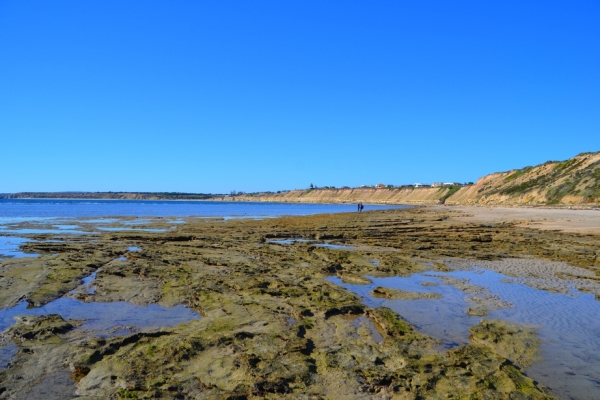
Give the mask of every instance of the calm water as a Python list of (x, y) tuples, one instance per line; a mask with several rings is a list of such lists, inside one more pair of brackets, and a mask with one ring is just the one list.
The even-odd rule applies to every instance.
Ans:
[[(539, 328), (539, 336), (542, 341), (541, 354), (544, 360), (526, 369), (527, 374), (551, 388), (558, 397), (565, 399), (600, 399), (600, 302), (591, 294), (574, 291), (567, 295), (538, 290), (522, 284), (503, 282), (508, 276), (486, 270), (443, 272), (433, 271), (408, 277), (370, 278), (374, 283), (367, 285), (354, 285), (346, 284), (336, 277), (329, 279), (361, 296), (365, 304), (371, 307), (385, 306), (390, 308), (424, 332), (443, 341), (446, 347), (452, 347), (469, 342), (469, 328), (483, 319), (501, 319), (518, 323), (530, 324)], [(488, 317), (469, 316), (465, 311), (470, 307), (466, 300), (469, 295), (445, 282), (444, 277), (466, 279), (472, 284), (487, 287), (490, 293), (512, 303), (513, 307), (491, 311)], [(371, 291), (378, 286), (425, 293), (430, 292), (442, 295), (442, 299), (410, 300), (386, 300), (372, 296)], [(438, 286), (427, 286), (433, 282)]]
[[(182, 201), (148, 201), (126, 200), (40, 200), (18, 199), (0, 199), (0, 224), (24, 222), (33, 218), (69, 218), (111, 216), (200, 216), (217, 217), (238, 216), (267, 217), (287, 215), (309, 215), (327, 213), (356, 212), (356, 204), (314, 204), (292, 203), (240, 202)], [(408, 206), (395, 206), (365, 205), (365, 211), (395, 208), (405, 208)]]
[(172, 327), (182, 323), (201, 318), (199, 314), (182, 305), (168, 307), (152, 304), (145, 306), (139, 306), (126, 302), (109, 302), (105, 303), (93, 302), (84, 302), (63, 296), (41, 307), (28, 309), (25, 301), (11, 308), (0, 310), (0, 332), (16, 323), (14, 318), (18, 316), (39, 316), (53, 314), (60, 314), (65, 320), (72, 319), (77, 319), (86, 321), (76, 329), (87, 330), (98, 336), (109, 336), (129, 333), (133, 330), (155, 329), (163, 327)]
[(19, 250), (19, 246), (24, 243), (32, 241), (24, 238), (16, 237), (12, 237), (0, 236), (0, 261), (2, 257), (14, 257), (18, 258), (27, 257), (37, 257), (37, 254), (31, 253), (25, 253)]

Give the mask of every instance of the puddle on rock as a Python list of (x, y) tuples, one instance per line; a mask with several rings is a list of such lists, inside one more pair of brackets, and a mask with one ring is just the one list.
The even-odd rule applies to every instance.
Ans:
[(32, 257), (36, 257), (39, 255), (35, 253), (26, 253), (19, 250), (19, 246), (24, 243), (33, 241), (25, 238), (14, 237), (0, 236), (0, 258), (5, 257), (15, 258)]
[(17, 352), (18, 346), (12, 342), (1, 346), (0, 347), (0, 370), (8, 368), (9, 363), (13, 359)]
[(84, 320), (83, 324), (75, 329), (92, 331), (95, 335), (103, 337), (114, 335), (114, 332), (122, 328), (139, 330), (152, 329), (175, 326), (192, 320), (201, 319), (199, 314), (182, 305), (171, 307), (165, 307), (154, 304), (146, 306), (139, 306), (126, 302), (84, 302), (67, 297), (63, 297), (53, 301), (44, 306), (37, 308), (27, 308), (27, 302), (22, 302), (12, 308), (0, 310), (0, 332), (15, 324), (15, 317), (30, 315), (39, 316), (51, 314), (58, 314), (66, 320), (73, 319)]
[(384, 341), (384, 337), (377, 330), (373, 322), (367, 317), (363, 315), (357, 318), (353, 321), (353, 325), (355, 326), (357, 330), (364, 326), (368, 328), (371, 334), (376, 343), (381, 343)]
[(161, 229), (155, 228), (157, 229), (144, 228), (122, 227), (99, 227), (96, 229), (103, 231), (113, 232), (126, 231), (135, 231), (152, 232), (156, 233), (165, 232), (168, 230), (166, 229)]
[(54, 373), (45, 377), (41, 382), (34, 386), (26, 393), (22, 393), (16, 397), (16, 399), (23, 400), (55, 400), (74, 399), (80, 397), (76, 395), (76, 385), (70, 375), (70, 371), (66, 369)]
[(266, 242), (270, 243), (286, 245), (290, 245), (296, 243), (309, 243), (313, 242), (315, 241), (306, 239), (298, 238), (292, 238), (290, 239), (277, 239), (269, 240)]
[(290, 238), (286, 239), (274, 239), (266, 241), (269, 243), (286, 245), (290, 245), (296, 243), (314, 243), (315, 246), (320, 247), (335, 249), (355, 249), (355, 246), (345, 245), (339, 245), (327, 243), (318, 243), (314, 240), (305, 239), (301, 238)]
[(82, 279), (84, 285), (86, 286), (90, 284), (96, 277), (97, 271), (94, 271), (92, 274)]
[(52, 225), (55, 227), (62, 230), (75, 230), (81, 228), (77, 225)]
[[(96, 278), (97, 272), (99, 271), (94, 271), (92, 274), (87, 277), (83, 278), (83, 287), (87, 289), (87, 293), (90, 294), (94, 294), (96, 289), (92, 284), (92, 283)], [(74, 292), (76, 291), (71, 291)]]
[(0, 233), (21, 234), (92, 234), (95, 232), (89, 232), (73, 229), (54, 229), (46, 228), (48, 229), (40, 228), (22, 228), (12, 229), (0, 228)]
[[(600, 398), (600, 302), (594, 299), (594, 295), (575, 291), (567, 295), (538, 290), (519, 283), (508, 283), (507, 276), (491, 271), (481, 269), (476, 271), (456, 271), (447, 273), (432, 271), (407, 277), (376, 278), (368, 277), (374, 282), (369, 285), (355, 285), (343, 283), (337, 276), (327, 279), (362, 296), (365, 304), (371, 307), (385, 306), (391, 308), (423, 332), (442, 341), (445, 349), (468, 343), (469, 328), (479, 323), (482, 318), (466, 314), (470, 306), (466, 299), (472, 295), (464, 292), (448, 284), (457, 280), (488, 288), (489, 294), (513, 305), (513, 307), (491, 310), (485, 319), (501, 319), (516, 323), (539, 326), (538, 334), (542, 342), (540, 349), (543, 361), (534, 364), (525, 370), (528, 375), (549, 387), (561, 398)], [(378, 286), (420, 293), (435, 293), (442, 295), (442, 299), (412, 300), (389, 300), (373, 297), (371, 291)]]
[(128, 251), (134, 252), (138, 252), (142, 250), (140, 247), (134, 246), (130, 246), (132, 247), (128, 247)]
[(319, 244), (315, 244), (315, 246), (328, 248), (335, 249), (345, 249), (349, 250), (357, 248), (355, 246), (347, 245), (339, 245), (327, 243), (321, 243)]
[(78, 221), (82, 223), (101, 224), (108, 224), (118, 222), (119, 220), (115, 218), (100, 218), (98, 219), (78, 219)]

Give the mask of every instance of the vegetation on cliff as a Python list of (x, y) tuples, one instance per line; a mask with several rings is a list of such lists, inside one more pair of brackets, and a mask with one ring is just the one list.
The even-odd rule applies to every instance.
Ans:
[(549, 161), (540, 165), (527, 167), (502, 173), (492, 174), (482, 178), (473, 187), (464, 189), (449, 199), (448, 203), (459, 204), (471, 204), (475, 203), (496, 204), (522, 204), (535, 205), (544, 204), (548, 205), (567, 204), (600, 204), (600, 152), (595, 153), (583, 153), (565, 161)]

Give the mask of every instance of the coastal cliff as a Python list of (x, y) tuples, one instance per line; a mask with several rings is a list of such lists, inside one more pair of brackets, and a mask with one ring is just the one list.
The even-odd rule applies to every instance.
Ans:
[(579, 204), (596, 205), (600, 204), (600, 152), (593, 153), (583, 153), (565, 161), (550, 161), (536, 166), (532, 166), (501, 173), (496, 173), (480, 178), (475, 185), (463, 187), (446, 200), (446, 204), (459, 204), (463, 205), (478, 204), (535, 205), (574, 205)]
[(220, 201), (318, 203), (356, 203), (361, 202), (377, 204), (415, 204), (484, 205), (569, 205), (600, 206), (600, 152), (582, 153), (566, 161), (549, 161), (536, 166), (530, 166), (505, 172), (492, 173), (479, 179), (476, 184), (433, 187), (404, 187), (331, 188), (296, 190), (276, 192), (240, 193), (230, 195), (164, 192), (27, 192), (11, 194), (0, 194), (0, 199), (96, 199), (119, 200), (197, 200)]
[(580, 154), (566, 161), (551, 161), (535, 166), (530, 166), (505, 172), (489, 174), (479, 179), (476, 184), (463, 186), (382, 188), (313, 189), (303, 190), (295, 190), (278, 193), (265, 193), (224, 196), (218, 199), (232, 201), (334, 203), (354, 203), (361, 202), (383, 204), (433, 204), (442, 203), (452, 205), (564, 205), (600, 205), (600, 152)]
[(448, 193), (450, 189), (446, 187), (439, 188), (361, 188), (327, 189), (294, 190), (280, 193), (260, 194), (248, 194), (233, 196), (224, 196), (220, 200), (231, 201), (285, 202), (304, 203), (356, 203), (361, 202), (384, 204), (437, 204), (443, 196)]

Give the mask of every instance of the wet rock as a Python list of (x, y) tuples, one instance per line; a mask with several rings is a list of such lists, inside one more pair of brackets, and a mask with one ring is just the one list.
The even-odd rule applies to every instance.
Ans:
[(376, 287), (378, 288), (373, 289), (372, 294), (375, 297), (384, 298), (390, 300), (406, 300), (429, 299), (439, 299), (443, 297), (440, 294), (431, 292), (422, 293), (418, 292), (409, 292), (397, 289), (393, 289), (381, 287)]
[[(525, 364), (517, 355), (525, 342), (510, 328), (489, 327), (473, 332), (474, 344), (447, 352), (435, 351), (438, 342), (422, 334), (390, 309), (366, 307), (354, 294), (327, 281), (326, 277), (337, 273), (346, 282), (369, 284), (364, 275), (379, 277), (410, 274), (434, 269), (448, 268), (442, 261), (449, 257), (500, 259), (509, 256), (542, 256), (585, 265), (596, 254), (575, 249), (597, 249), (597, 238), (530, 230), (507, 225), (479, 225), (456, 221), (453, 210), (435, 211), (416, 209), (364, 213), (282, 218), (259, 221), (194, 220), (169, 232), (105, 232), (93, 238), (81, 236), (52, 247), (59, 254), (53, 258), (42, 255), (39, 259), (3, 261), (0, 301), (6, 306), (25, 296), (38, 306), (81, 285), (81, 279), (97, 269), (95, 301), (127, 300), (139, 304), (187, 305), (202, 313), (203, 318), (153, 333), (145, 331), (119, 338), (88, 337), (88, 333), (70, 330), (67, 322), (56, 317), (30, 326), (21, 321), (15, 328), (20, 350), (10, 368), (0, 371), (0, 381), (7, 392), (1, 396), (13, 396), (62, 368), (78, 381), (78, 395), (90, 398), (184, 398), (213, 399), (265, 397), (278, 398), (444, 398), (454, 396), (489, 398), (545, 398), (544, 389), (524, 376), (517, 366)], [(273, 245), (264, 239), (291, 237), (337, 239), (355, 248), (351, 251), (308, 245)], [(422, 298), (420, 293), (377, 290), (385, 298)], [(384, 340), (377, 340), (366, 324), (353, 324), (359, 316), (367, 317)], [(128, 253), (126, 262), (113, 261), (126, 253), (129, 246), (140, 246), (144, 252)], [(484, 296), (475, 289), (471, 296)], [(370, 262), (377, 258), (379, 268)]]
[(539, 347), (541, 343), (534, 328), (528, 327), (499, 320), (486, 320), (475, 326), (470, 329), (471, 334), (470, 339), (473, 344), (487, 347), (493, 350), (497, 354), (510, 360), (515, 365), (521, 368), (527, 367), (540, 359), (539, 354)]
[(72, 324), (63, 319), (60, 315), (50, 314), (51, 315), (39, 316), (25, 316), (16, 318), (17, 322), (14, 326), (10, 327), (5, 333), (16, 340), (47, 340), (51, 337), (57, 334), (63, 334), (74, 328)]
[(365, 285), (370, 284), (373, 282), (369, 279), (358, 275), (349, 274), (345, 273), (340, 275), (340, 277), (344, 283), (353, 284), (358, 284)]

